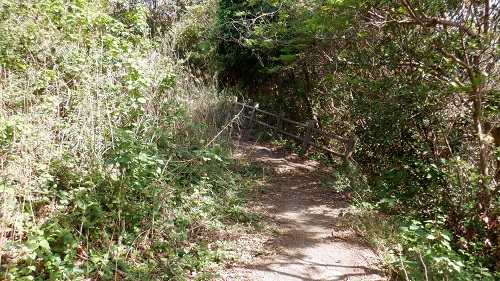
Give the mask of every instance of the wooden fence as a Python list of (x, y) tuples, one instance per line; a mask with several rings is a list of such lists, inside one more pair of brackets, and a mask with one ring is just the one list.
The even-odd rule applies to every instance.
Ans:
[[(355, 148), (357, 136), (353, 134), (348, 138), (341, 137), (332, 133), (323, 131), (315, 128), (315, 121), (311, 120), (306, 124), (298, 122), (285, 118), (285, 113), (275, 114), (259, 109), (259, 104), (257, 103), (253, 106), (244, 103), (236, 102), (236, 104), (241, 106), (250, 110), (248, 113), (250, 115), (245, 115), (245, 110), (242, 111), (243, 113), (242, 117), (249, 120), (249, 125), (258, 124), (273, 130), (273, 138), (276, 138), (279, 133), (299, 141), (303, 143), (303, 149), (305, 153), (308, 150), (310, 146), (320, 149), (329, 153), (334, 156), (342, 158), (344, 167), (347, 167), (350, 159)], [(337, 140), (344, 143), (345, 151), (343, 152), (337, 152), (312, 141), (313, 134), (317, 134)], [(283, 129), (284, 122), (294, 125), (305, 128), (306, 130), (304, 138), (285, 131)], [(261, 113), (268, 116), (276, 118), (277, 121), (275, 126), (266, 123), (258, 120), (257, 113)]]

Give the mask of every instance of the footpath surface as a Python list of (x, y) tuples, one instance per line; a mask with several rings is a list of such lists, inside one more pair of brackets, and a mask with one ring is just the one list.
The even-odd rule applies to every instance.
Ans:
[(378, 280), (386, 280), (378, 266), (380, 260), (376, 254), (356, 232), (343, 230), (338, 227), (338, 214), (348, 211), (349, 207), (345, 199), (331, 187), (321, 184), (320, 178), (324, 176), (327, 168), (316, 162), (279, 148), (247, 141), (235, 142), (235, 157), (249, 161), (256, 170), (261, 169), (271, 175), (269, 179), (263, 180), (258, 192), (250, 199), (251, 213), (263, 214), (263, 219), (266, 223), (274, 226), (275, 231), (266, 235), (255, 233), (238, 238), (238, 251), (242, 256), (236, 263), (227, 265), (220, 273), (220, 281), (246, 280), (250, 281), (343, 280)]

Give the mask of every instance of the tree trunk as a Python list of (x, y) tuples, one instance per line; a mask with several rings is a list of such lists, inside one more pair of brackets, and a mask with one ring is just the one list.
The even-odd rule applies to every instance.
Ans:
[(477, 206), (477, 210), (481, 216), (488, 216), (491, 203), (492, 200), (490, 188), (489, 190), (488, 185), (487, 179), (489, 175), (488, 166), (488, 161), (487, 144), (484, 139), (484, 133), (482, 123), (481, 121), (483, 113), (482, 98), (482, 94), (481, 90), (477, 90), (472, 93), (473, 97), (473, 120), (476, 134), (478, 149), (478, 166), (479, 170), (480, 178), (478, 183), (480, 188), (479, 190)]
[[(311, 96), (314, 90), (314, 86), (313, 82), (310, 78), (309, 72), (306, 66), (303, 66), (303, 71), (307, 86), (307, 89), (305, 95), (305, 99), (308, 110), (310, 112), (312, 119), (313, 119), (320, 130), (324, 130), (323, 127), (321, 120), (316, 112), (314, 108), (313, 102), (311, 100)], [(329, 147), (328, 140), (325, 136), (321, 136), (320, 138), (322, 143), (325, 147)], [(333, 163), (333, 157), (330, 153), (326, 153), (328, 160)]]

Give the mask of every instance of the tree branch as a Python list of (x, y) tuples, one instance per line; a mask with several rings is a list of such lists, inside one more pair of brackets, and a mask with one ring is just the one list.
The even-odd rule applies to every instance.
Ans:
[[(434, 43), (438, 52), (447, 57), (451, 59), (456, 63), (463, 67), (467, 72), (470, 80), (474, 82), (475, 76), (476, 78), (474, 71), (471, 66), (459, 58), (455, 55), (446, 51), (442, 48), (441, 44), (438, 39), (434, 38), (432, 40)], [(426, 24), (423, 19), (416, 15), (412, 7), (407, 0), (403, 0), (403, 4), (408, 11), (411, 18), (419, 25), (423, 27), (424, 33), (430, 36), (431, 32)]]
[(414, 13), (413, 9), (407, 1), (403, 1), (405, 6), (413, 20), (408, 20), (398, 21), (399, 24), (418, 24), (424, 27), (429, 27), (434, 26), (440, 24), (446, 26), (452, 26), (457, 27), (461, 30), (465, 32), (474, 38), (478, 36), (478, 35), (475, 31), (471, 29), (471, 27), (462, 22), (459, 22), (443, 18), (433, 17), (427, 17), (423, 18), (419, 17)]
[(491, 196), (492, 200), (499, 192), (500, 190), (500, 183), (497, 183), (496, 187), (495, 188), (492, 192), (490, 196)]
[(445, 19), (441, 18), (433, 17), (428, 19), (427, 27), (428, 26), (433, 26), (439, 24), (446, 26), (452, 26), (457, 27), (468, 34), (473, 37), (477, 37), (479, 35), (474, 31), (472, 30), (470, 26), (469, 26), (464, 23), (457, 22), (450, 20)]

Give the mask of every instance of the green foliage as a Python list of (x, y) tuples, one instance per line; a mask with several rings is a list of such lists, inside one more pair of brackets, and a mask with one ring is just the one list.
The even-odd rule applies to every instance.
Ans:
[(255, 80), (258, 72), (259, 59), (252, 54), (252, 49), (246, 47), (246, 46), (239, 43), (240, 38), (247, 40), (247, 44), (252, 44), (252, 41), (245, 36), (251, 31), (250, 22), (256, 13), (263, 13), (272, 11), (274, 7), (265, 1), (247, 2), (249, 1), (219, 1), (219, 6), (217, 12), (218, 23), (216, 36), (218, 44), (217, 50), (218, 60), (218, 67), (220, 70), (220, 80), (224, 83), (235, 85), (240, 78), (249, 81)]
[[(321, 110), (320, 124), (329, 122), (334, 119), (324, 115), (334, 114), (321, 106), (324, 93), (321, 92), (323, 77), (315, 72), (332, 60), (332, 51), (336, 48), (344, 48), (344, 44), (353, 44), (350, 32), (352, 25), (356, 25), (354, 8), (365, 9), (364, 3), (357, 1), (308, 1), (307, 4), (294, 1), (257, 1), (250, 4), (245, 1), (221, 1), (219, 6), (218, 47), (219, 78), (224, 84), (239, 87), (251, 100), (258, 100), (273, 112), (285, 111), (287, 116), (295, 120), (305, 120), (318, 117)], [(336, 124), (340, 131), (346, 130), (343, 126)], [(328, 58), (324, 58), (324, 53)]]
[[(450, 218), (446, 215), (437, 215), (434, 219), (423, 221), (416, 220), (405, 216), (387, 215), (377, 209), (386, 204), (390, 204), (390, 200), (386, 199), (374, 204), (364, 202), (358, 207), (356, 212), (349, 212), (340, 214), (341, 223), (346, 227), (353, 227), (362, 231), (365, 237), (375, 246), (385, 252), (385, 262), (390, 266), (390, 280), (498, 280), (498, 272), (490, 270), (484, 265), (490, 262), (474, 252), (484, 246), (481, 241), (468, 242), (463, 238), (458, 239), (445, 227)], [(466, 248), (457, 250), (457, 244)]]
[(226, 135), (217, 127), (228, 120), (216, 120), (214, 110), (225, 109), (228, 102), (210, 86), (205, 86), (186, 71), (164, 37), (151, 38), (146, 10), (140, 6), (131, 6), (126, 9), (110, 10), (106, 2), (44, 0), (40, 1), (0, 1), (0, 187), (2, 215), (0, 236), (2, 255), (1, 280), (186, 280), (205, 280), (210, 278), (215, 267), (230, 257), (224, 252), (224, 244), (215, 234), (228, 225), (240, 222), (242, 215), (238, 190), (246, 182), (228, 169)]
[[(462, 250), (458, 252), (453, 249), (453, 236), (444, 226), (446, 218), (440, 215), (436, 220), (430, 220), (423, 222), (413, 220), (409, 226), (401, 227), (401, 231), (402, 245), (400, 245), (399, 252), (394, 252), (398, 249), (393, 250), (393, 263), (397, 266), (401, 265), (401, 275), (407, 274), (416, 280), (444, 280), (442, 278), (466, 280), (495, 280), (499, 277), (498, 273), (492, 272), (483, 266), (486, 261), (466, 251)], [(468, 246), (475, 247), (479, 247), (472, 242)]]
[[(406, 268), (411, 279), (422, 280), (419, 252), (428, 266), (440, 264), (432, 271), (438, 276), (463, 274), (467, 278), (490, 278), (482, 273), (498, 270), (499, 196), (498, 145), (489, 130), (497, 130), (500, 118), (496, 104), (498, 90), (498, 52), (493, 51), (500, 38), (494, 31), (494, 18), (498, 17), (498, 10), (493, 8), (487, 13), (486, 2), (454, 1), (310, 1), (306, 4), (298, 1), (222, 1), (219, 7), (219, 58), (222, 82), (242, 88), (246, 98), (257, 101), (273, 112), (284, 110), (291, 119), (305, 120), (314, 118), (322, 129), (345, 135), (356, 134), (359, 138), (355, 156), (358, 180), (347, 189), (359, 200), (376, 209), (395, 216), (404, 213), (416, 221), (428, 222), (443, 214), (447, 214), (443, 222), (432, 226), (432, 231), (446, 233), (451, 239), (437, 240), (415, 234), (417, 227), (408, 231), (418, 236), (406, 239), (405, 245), (420, 246), (419, 251), (405, 256), (404, 264), (416, 269)], [(430, 257), (443, 255), (442, 264)], [(342, 151), (342, 145), (327, 144)]]
[[(354, 157), (360, 181), (342, 184), (372, 211), (379, 210), (398, 218), (404, 213), (402, 237), (393, 249), (395, 271), (421, 281), (426, 267), (429, 280), (449, 276), (468, 280), (497, 278), (499, 252), (498, 141), (485, 128), (498, 129), (498, 34), (493, 32), (497, 9), (486, 15), (483, 2), (457, 1), (240, 1), (232, 0), (180, 1), (163, 7), (156, 1), (72, 1), (54, 0), (26, 1), (0, 0), (0, 192), (2, 200), (2, 258), (1, 278), (9, 280), (116, 279), (209, 279), (211, 267), (225, 259), (223, 244), (211, 235), (226, 224), (249, 220), (242, 212), (236, 190), (243, 180), (229, 171), (223, 129), (228, 127), (227, 100), (216, 93), (216, 85), (205, 86), (218, 73), (221, 86), (235, 86), (249, 99), (257, 100), (274, 112), (285, 110), (289, 118), (299, 120), (315, 119), (324, 130), (343, 135), (357, 134), (360, 139)], [(189, 73), (178, 58), (185, 59), (196, 74)], [(326, 143), (333, 149), (343, 150), (342, 144)]]

